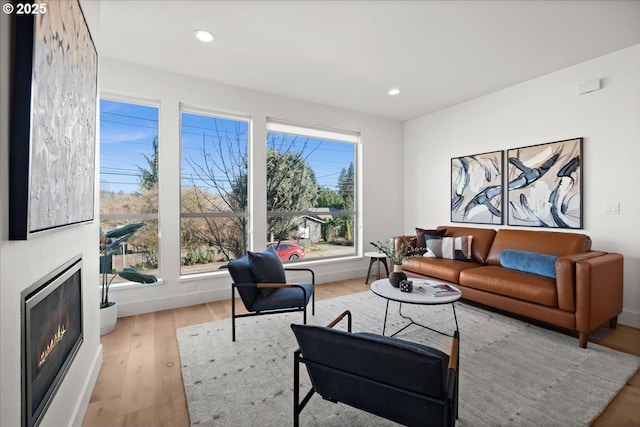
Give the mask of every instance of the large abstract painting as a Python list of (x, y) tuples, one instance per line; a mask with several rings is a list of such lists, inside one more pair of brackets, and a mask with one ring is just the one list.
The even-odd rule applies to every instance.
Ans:
[(508, 150), (508, 225), (553, 228), (581, 229), (583, 225), (582, 204), (582, 138), (567, 140)]
[(97, 95), (97, 54), (79, 2), (75, 0), (61, 0), (47, 3), (47, 9), (37, 14), (16, 15), (16, 28), (10, 152), (10, 207), (9, 217), (10, 239), (25, 239), (36, 233), (93, 220)]
[(458, 222), (486, 224), (502, 224), (502, 211), (503, 151), (492, 152), (454, 158), (451, 159), (451, 222)]

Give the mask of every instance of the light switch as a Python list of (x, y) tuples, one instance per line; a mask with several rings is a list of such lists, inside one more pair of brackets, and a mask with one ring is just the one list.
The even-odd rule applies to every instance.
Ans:
[(603, 206), (603, 214), (608, 215), (619, 215), (620, 213), (620, 205), (619, 201), (614, 203), (604, 203)]

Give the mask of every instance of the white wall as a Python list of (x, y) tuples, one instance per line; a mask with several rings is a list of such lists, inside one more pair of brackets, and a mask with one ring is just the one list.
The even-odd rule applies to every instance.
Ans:
[[(625, 258), (624, 311), (618, 321), (640, 328), (640, 201), (638, 197), (640, 150), (640, 45), (628, 48), (438, 112), (405, 122), (405, 194), (404, 231), (408, 233), (416, 226), (426, 227), (450, 223), (450, 159), (454, 157), (519, 147), (583, 136), (583, 204), (584, 232), (592, 237), (594, 249), (622, 253)], [(597, 78), (603, 79), (603, 89), (578, 96), (578, 84)], [(603, 203), (620, 202), (620, 215), (603, 215)]]
[[(20, 333), (21, 327), (20, 292), (77, 254), (83, 254), (83, 305), (84, 341), (40, 426), (57, 426), (80, 425), (101, 365), (102, 355), (99, 339), (99, 305), (98, 289), (95, 278), (98, 274), (97, 245), (98, 227), (96, 222), (51, 232), (26, 241), (8, 241), (9, 97), (9, 16), (2, 12), (0, 19), (0, 112), (0, 303), (0, 426), (19, 426), (21, 422), (21, 340)], [(94, 17), (99, 11), (95, 6), (82, 4), (86, 15)]]
[[(160, 274), (165, 284), (153, 287), (136, 285), (130, 288), (112, 290), (111, 295), (118, 303), (120, 316), (222, 299), (230, 298), (230, 277), (225, 273), (213, 273), (200, 278), (179, 279), (180, 237), (179, 233), (180, 197), (180, 153), (179, 104), (201, 107), (215, 111), (237, 113), (251, 116), (253, 125), (253, 155), (255, 160), (252, 167), (251, 185), (264, 188), (266, 174), (265, 155), (266, 118), (270, 117), (306, 124), (359, 132), (362, 138), (362, 177), (365, 184), (363, 191), (361, 209), (363, 213), (362, 232), (365, 251), (371, 249), (367, 242), (385, 239), (402, 231), (403, 182), (402, 165), (403, 126), (401, 122), (220, 84), (103, 58), (101, 62), (101, 88), (104, 95), (122, 95), (160, 101), (159, 129), (160, 231), (162, 238), (160, 250)], [(318, 283), (366, 275), (367, 261), (358, 256), (344, 261), (300, 263), (313, 265)], [(255, 202), (252, 213), (255, 219), (252, 232), (253, 248), (262, 249), (265, 243), (262, 236), (266, 236), (266, 200), (263, 194)], [(194, 283), (197, 290), (184, 292), (183, 287), (187, 283)]]

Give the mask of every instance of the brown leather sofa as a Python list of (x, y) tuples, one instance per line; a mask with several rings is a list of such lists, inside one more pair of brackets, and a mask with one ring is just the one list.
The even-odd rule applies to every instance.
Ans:
[[(579, 345), (586, 349), (589, 332), (608, 322), (610, 327), (616, 328), (617, 316), (622, 312), (623, 284), (623, 255), (591, 250), (591, 240), (586, 234), (543, 231), (477, 228), (450, 226), (441, 226), (437, 229), (445, 228), (447, 237), (472, 236), (472, 261), (419, 257), (404, 259), (403, 270), (411, 277), (429, 277), (441, 279), (455, 284), (462, 290), (462, 298), (579, 333)], [(552, 278), (502, 267), (500, 263), (500, 254), (505, 248), (558, 256), (555, 266), (556, 277)], [(411, 241), (415, 247), (415, 236), (398, 236), (393, 238), (395, 247), (399, 248), (402, 239)]]

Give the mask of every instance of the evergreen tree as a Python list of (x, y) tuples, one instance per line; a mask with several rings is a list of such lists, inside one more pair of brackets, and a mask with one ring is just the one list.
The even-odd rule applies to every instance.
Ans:
[(338, 209), (344, 209), (344, 200), (342, 196), (336, 191), (329, 188), (318, 188), (318, 195), (316, 201), (316, 207), (328, 207)]
[(155, 136), (152, 142), (153, 152), (151, 158), (145, 154), (143, 154), (148, 165), (148, 169), (138, 166), (137, 166), (140, 173), (139, 179), (141, 187), (145, 190), (150, 190), (157, 187), (158, 181), (158, 136)]

